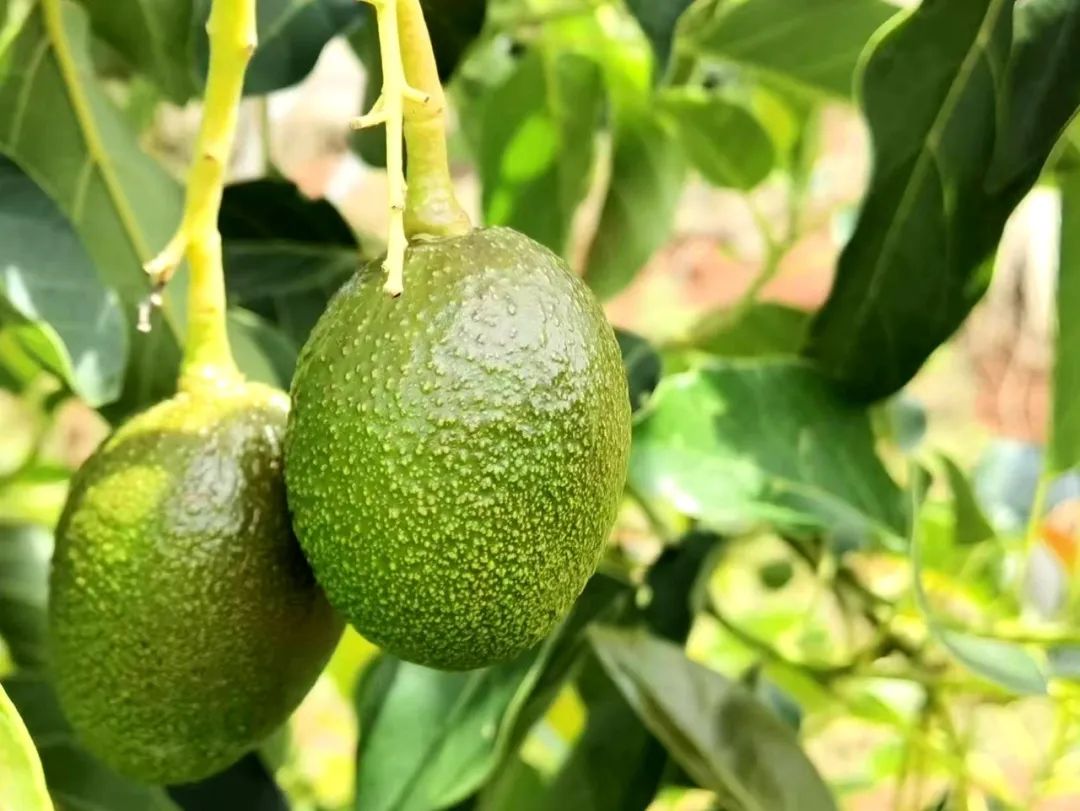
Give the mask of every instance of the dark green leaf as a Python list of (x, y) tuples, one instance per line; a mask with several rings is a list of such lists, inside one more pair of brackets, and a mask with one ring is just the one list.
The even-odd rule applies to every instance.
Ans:
[(601, 298), (610, 298), (630, 284), (656, 250), (663, 246), (671, 231), (685, 176), (686, 166), (674, 134), (656, 117), (643, 113), (637, 113), (620, 121), (614, 134), (613, 159), (610, 182), (597, 229), (588, 253), (585, 274), (586, 281)]
[(488, 92), (479, 113), (483, 120), (478, 158), (483, 191), (484, 216), (487, 224), (511, 226), (561, 254), (566, 254), (574, 213), (588, 190), (593, 160), (592, 144), (603, 103), (601, 72), (595, 61), (539, 46), (523, 58), (507, 81)]
[(635, 412), (642, 408), (659, 383), (662, 373), (662, 363), (659, 355), (649, 342), (637, 334), (624, 330), (616, 330), (616, 335), (620, 348), (629, 383), (631, 404)]
[(1009, 110), (1005, 129), (998, 139), (987, 183), (995, 190), (1017, 185), (1026, 191), (1036, 179), (1065, 126), (1080, 107), (1080, 5), (1073, 0), (1030, 0), (1017, 5), (1014, 24), (1015, 29), (1009, 76)]
[[(36, 5), (10, 48), (10, 60), (0, 80), (0, 153), (9, 156), (60, 208), (77, 231), (102, 280), (118, 292), (133, 324), (136, 306), (149, 292), (149, 281), (142, 267), (168, 241), (180, 218), (180, 189), (162, 168), (139, 150), (137, 142), (95, 79), (89, 55), (89, 28), (84, 10), (70, 2), (60, 2), (58, 15), (45, 16), (55, 6)], [(180, 358), (179, 338), (183, 325), (175, 294), (183, 295), (183, 273), (170, 288), (161, 317), (156, 318), (154, 332), (131, 343), (132, 356), (120, 407), (130, 409), (172, 394)]]
[[(367, 14), (363, 22), (348, 39), (350, 43), (365, 69), (365, 84), (363, 98), (361, 104), (361, 113), (365, 113), (372, 109), (382, 92), (383, 76), (378, 31), (375, 22), (373, 9), (365, 7)], [(352, 132), (350, 136), (351, 145), (364, 162), (373, 167), (386, 167), (386, 135), (383, 127), (370, 127)]]
[(192, 0), (157, 0), (151, 3), (144, 0), (79, 0), (89, 14), (94, 33), (107, 42), (136, 70), (152, 79), (169, 99), (182, 104), (198, 91), (199, 87), (188, 53), (184, 45), (192, 24)]
[(1060, 473), (1080, 465), (1080, 351), (1080, 320), (1076, 317), (1080, 303), (1080, 170), (1066, 173), (1061, 178), (1061, 214), (1058, 282), (1057, 289), (1057, 331), (1055, 349), (1051, 435), (1047, 450), (1047, 466), (1053, 472)]
[(654, 52), (656, 63), (655, 72), (658, 78), (662, 76), (668, 63), (677, 22), (682, 13), (691, 5), (692, 0), (667, 0), (660, 2), (653, 0), (627, 0), (627, 5), (630, 11), (635, 17), (649, 40)]
[[(406, 811), (445, 808), (469, 796), (487, 780), (505, 754), (510, 741), (516, 738), (517, 719), (538, 689), (543, 689), (549, 702), (569, 667), (559, 652), (614, 596), (610, 588), (588, 588), (560, 629), (539, 646), (510, 663), (465, 673), (439, 672), (384, 656), (374, 664), (361, 682), (356, 700), (362, 728), (357, 779), (357, 809)], [(562, 672), (556, 679), (544, 670), (557, 663)], [(543, 708), (532, 707), (529, 712), (542, 712)]]
[(803, 344), (810, 316), (806, 311), (776, 303), (759, 303), (740, 310), (726, 310), (704, 317), (694, 328), (688, 343), (695, 348), (723, 357), (756, 357), (774, 355), (795, 355)]
[[(336, 35), (347, 32), (353, 25), (359, 25), (364, 12), (363, 5), (355, 0), (260, 0), (257, 7), (258, 46), (249, 66), (245, 80), (244, 94), (263, 94), (294, 85), (306, 77), (313, 67), (327, 42)], [(193, 16), (192, 34), (195, 63), (198, 67), (200, 82), (204, 81), (209, 60), (209, 44), (205, 29), (212, 0), (196, 0), (196, 12)]]
[(240, 370), (248, 379), (283, 389), (289, 389), (298, 354), (297, 346), (280, 329), (254, 313), (237, 308), (233, 308), (228, 311), (227, 322), (228, 336), (236, 362)]
[(746, 811), (835, 811), (836, 806), (826, 786), (798, 744), (791, 730), (754, 699), (744, 687), (686, 658), (681, 648), (643, 633), (593, 628), (589, 636), (604, 668), (650, 731), (663, 742), (671, 754), (699, 785), (711, 789)]
[(50, 198), (11, 161), (0, 156), (0, 198), (5, 204), (0, 210), (0, 243), (6, 246), (4, 266), (0, 271), (0, 309), (19, 322), (24, 348), (46, 368), (66, 382), (74, 392), (95, 407), (119, 396), (127, 357), (127, 329), (116, 295), (102, 285), (86, 252), (68, 221)]
[(50, 686), (43, 679), (26, 676), (16, 676), (4, 682), (4, 687), (24, 720), (41, 758), (49, 791), (60, 809), (104, 811), (179, 811), (162, 789), (147, 786), (117, 775), (80, 747), (64, 718)]
[(12, 811), (52, 811), (53, 807), (48, 794), (41, 765), (29, 735), (16, 709), (0, 685), (0, 764), (3, 768), (3, 774), (0, 780), (0, 808)]
[(480, 33), (484, 25), (488, 0), (422, 0), (421, 4), (432, 41), (441, 78), (445, 81), (451, 76), (468, 48)]
[(679, 30), (685, 49), (700, 56), (737, 62), (768, 77), (781, 79), (817, 91), (848, 97), (852, 94), (854, 72), (862, 51), (873, 34), (898, 11), (897, 7), (882, 0), (746, 0), (738, 3), (704, 4), (700, 12), (688, 14)]
[(960, 545), (976, 544), (994, 537), (995, 531), (983, 513), (967, 477), (951, 458), (941, 453), (939, 458), (945, 470), (953, 498), (953, 509), (955, 524), (955, 542)]
[[(871, 401), (896, 391), (912, 377), (931, 352), (955, 331), (988, 285), (987, 258), (997, 244), (1008, 215), (1035, 180), (1053, 142), (1065, 124), (1056, 101), (1040, 111), (1037, 126), (1025, 119), (1027, 102), (1007, 96), (1008, 92), (1031, 94), (1031, 88), (1012, 86), (1003, 81), (1009, 66), (1013, 4), (1007, 0), (933, 0), (923, 4), (879, 42), (866, 67), (863, 83), (864, 108), (873, 134), (875, 158), (874, 176), (855, 233), (842, 254), (832, 294), (813, 324), (806, 352), (853, 397)], [(988, 176), (1000, 122), (1023, 129), (1023, 149), (1008, 147), (1011, 162), (997, 173), (1009, 181), (997, 188)], [(1050, 63), (1047, 70), (1067, 69), (1066, 62)], [(1058, 89), (1056, 73), (1045, 77)]]
[(185, 811), (289, 811), (289, 804), (259, 756), (253, 752), (224, 771), (198, 783), (169, 788), (170, 798)]
[(333, 293), (358, 267), (360, 260), (352, 231), (330, 203), (305, 199), (293, 185), (283, 181), (262, 180), (226, 187), (219, 224), (223, 237), (227, 288), (231, 302), (252, 311), (280, 328), (296, 348), (302, 346)]
[(0, 525), (0, 633), (17, 667), (30, 669), (43, 667), (46, 657), (46, 612), (49, 562), (52, 554), (52, 537), (48, 530), (33, 526)]
[(797, 362), (716, 361), (696, 370), (668, 377), (658, 387), (644, 419), (636, 427), (630, 467), (630, 485), (642, 496), (664, 500), (681, 511), (720, 529), (738, 529), (763, 522), (793, 527), (833, 527), (839, 524), (868, 525), (903, 536), (907, 527), (899, 491), (876, 455), (866, 412), (842, 403), (815, 371)]
[(767, 177), (773, 167), (775, 156), (771, 138), (749, 110), (717, 93), (708, 92), (697, 88), (684, 88), (661, 95), (661, 107), (675, 121), (681, 144), (694, 167), (710, 183), (716, 186), (747, 190), (752, 189)]

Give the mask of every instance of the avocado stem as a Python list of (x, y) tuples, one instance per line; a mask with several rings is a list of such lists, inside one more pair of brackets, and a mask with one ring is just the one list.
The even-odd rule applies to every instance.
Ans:
[(409, 86), (419, 91), (421, 98), (407, 96), (404, 112), (404, 134), (408, 149), (408, 196), (405, 214), (405, 229), (408, 236), (457, 236), (470, 232), (471, 224), (454, 191), (449, 165), (446, 130), (446, 99), (440, 80), (433, 48), (420, 0), (400, 0), (399, 30), (404, 71)]
[(354, 121), (352, 126), (357, 129), (385, 124), (386, 130), (389, 219), (386, 256), (383, 266), (387, 276), (383, 290), (395, 297), (402, 293), (404, 259), (407, 243), (404, 221), (407, 198), (407, 187), (404, 168), (403, 123), (405, 97), (422, 98), (422, 94), (407, 85), (401, 55), (398, 20), (399, 0), (365, 0), (375, 6), (378, 29), (383, 76), (382, 93), (370, 112)]
[(234, 142), (246, 68), (257, 45), (256, 0), (214, 0), (207, 25), (210, 45), (210, 61), (204, 96), (203, 117), (188, 177), (184, 211), (178, 230), (160, 254), (144, 265), (158, 292), (173, 276), (186, 254), (191, 272), (187, 305), (187, 329), (180, 383), (181, 390), (206, 380), (236, 379), (240, 377), (229, 344), (226, 325), (226, 299), (221, 237), (217, 227), (227, 168)]

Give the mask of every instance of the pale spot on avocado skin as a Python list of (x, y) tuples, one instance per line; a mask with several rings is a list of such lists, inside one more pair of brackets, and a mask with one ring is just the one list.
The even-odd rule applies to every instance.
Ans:
[(445, 669), (471, 669), (511, 658), (538, 642), (568, 610), (597, 565), (623, 489), (630, 438), (630, 410), (625, 375), (615, 337), (592, 293), (550, 251), (509, 229), (490, 229), (414, 247), (407, 256), (404, 296), (395, 300), (383, 295), (377, 262), (360, 272), (332, 302), (303, 351), (293, 386), (294, 405), (286, 438), (286, 477), (297, 536), (330, 600), (366, 637), (405, 659)]
[(78, 472), (58, 529), (51, 584), (50, 622), (51, 666), (64, 712), (87, 746), (116, 769), (147, 782), (174, 783), (197, 780), (228, 766), (285, 720), (321, 671), (343, 627), (315, 583), (290, 529), (285, 501), (281, 454), (287, 404), (280, 393), (258, 385), (242, 385), (226, 391), (179, 395), (124, 424)]

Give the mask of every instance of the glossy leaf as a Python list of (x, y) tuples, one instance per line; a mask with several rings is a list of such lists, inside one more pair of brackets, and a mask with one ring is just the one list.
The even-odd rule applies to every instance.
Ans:
[(106, 809), (110, 811), (179, 811), (162, 789), (135, 782), (114, 773), (81, 747), (64, 719), (51, 688), (43, 679), (26, 676), (16, 676), (4, 682), (4, 687), (23, 719), (38, 750), (51, 796), (60, 809)]
[(589, 631), (593, 647), (607, 672), (651, 732), (663, 742), (671, 754), (699, 785), (713, 790), (735, 807), (749, 811), (835, 811), (836, 806), (826, 786), (800, 747), (791, 729), (760, 704), (744, 687), (699, 664), (690, 661), (679, 647), (645, 634), (597, 627)]
[(617, 330), (616, 335), (620, 348), (629, 383), (631, 404), (635, 412), (642, 408), (659, 383), (662, 373), (662, 362), (659, 355), (647, 340), (636, 334), (625, 330)]
[(1080, 5), (1073, 0), (1029, 0), (1016, 7), (1014, 40), (1009, 77), (1009, 114), (1005, 130), (998, 138), (993, 162), (987, 182), (993, 189), (1003, 189), (1019, 184), (1025, 191), (1037, 177), (1065, 126), (1080, 107)]
[[(160, 166), (140, 151), (137, 143), (96, 80), (89, 54), (90, 34), (85, 11), (67, 0), (56, 6), (38, 4), (28, 16), (10, 49), (10, 61), (0, 79), (0, 151), (11, 158), (59, 207), (79, 235), (103, 282), (117, 291), (132, 324), (137, 305), (149, 292), (149, 281), (141, 266), (167, 242), (180, 218), (180, 188)], [(173, 390), (180, 357), (179, 338), (183, 325), (174, 298), (184, 287), (180, 277), (166, 295), (165, 307), (151, 335), (133, 341), (122, 406), (131, 409), (169, 395)]]
[(641, 112), (625, 117), (617, 126), (614, 136), (611, 176), (600, 219), (586, 261), (585, 280), (600, 298), (610, 298), (630, 284), (656, 251), (667, 241), (672, 228), (686, 173), (686, 165), (673, 132), (655, 116)]
[[(362, 21), (363, 5), (353, 0), (260, 0), (257, 7), (258, 46), (249, 66), (245, 80), (244, 94), (264, 94), (296, 84), (309, 74), (326, 44), (332, 37), (347, 32)], [(194, 58), (201, 84), (205, 79), (209, 58), (209, 44), (205, 29), (212, 0), (196, 0), (192, 34)]]
[(311, 329), (340, 285), (355, 272), (361, 261), (353, 234), (339, 213), (326, 200), (314, 201), (303, 197), (293, 185), (284, 181), (260, 180), (226, 187), (219, 224), (223, 236), (227, 291), (231, 302), (253, 312), (280, 328), (297, 349), (304, 344)]
[(630, 484), (636, 494), (659, 499), (719, 530), (745, 529), (761, 522), (796, 527), (870, 526), (902, 536), (907, 529), (899, 491), (876, 456), (867, 414), (838, 400), (825, 381), (810, 368), (797, 362), (716, 360), (699, 369), (665, 378), (656, 392), (644, 419), (636, 427), (630, 467)]
[[(833, 291), (813, 324), (807, 352), (850, 396), (867, 401), (888, 395), (906, 384), (933, 350), (955, 331), (988, 285), (987, 261), (1010, 213), (1035, 180), (1066, 120), (1057, 101), (1040, 108), (1036, 121), (1024, 120), (1030, 95), (1073, 86), (1068, 62), (1047, 60), (1041, 87), (1014, 86), (1001, 80), (1009, 71), (1013, 4), (1007, 0), (936, 0), (924, 3), (880, 41), (865, 67), (862, 96), (874, 140), (875, 164), (873, 179), (855, 233), (842, 254)], [(1001, 120), (1007, 133), (1020, 126), (1024, 147), (1009, 147), (991, 171)], [(1013, 59), (1021, 58), (1029, 47), (1020, 42)], [(994, 185), (995, 178), (1008, 178), (1004, 185)]]
[(697, 13), (689, 13), (680, 29), (686, 49), (697, 56), (736, 62), (766, 77), (792, 83), (810, 90), (848, 97), (852, 94), (854, 73), (861, 53), (874, 33), (898, 11), (897, 7), (882, 0), (746, 0), (739, 3), (705, 3)]
[[(464, 673), (436, 671), (384, 656), (371, 666), (357, 692), (357, 706), (362, 728), (357, 779), (357, 809), (364, 811), (423, 811), (448, 807), (475, 792), (487, 780), (509, 748), (509, 742), (519, 737), (519, 715), (535, 716), (552, 699), (571, 662), (564, 659), (563, 648), (574, 641), (582, 626), (607, 607), (614, 594), (611, 588), (590, 584), (561, 628), (535, 648), (510, 663)], [(545, 693), (542, 707), (528, 706), (537, 692)], [(546, 671), (552, 666), (560, 672), (556, 675)]]
[(28, 669), (40, 668), (46, 663), (46, 612), (49, 562), (52, 554), (52, 538), (49, 530), (29, 525), (19, 526), (0, 524), (0, 635), (7, 647), (16, 666)]
[(650, 42), (654, 53), (656, 65), (655, 71), (657, 78), (662, 76), (668, 64), (677, 23), (681, 15), (691, 4), (693, 0), (667, 0), (660, 2), (653, 0), (627, 0), (627, 7), (637, 20)]
[(687, 343), (694, 348), (723, 357), (757, 357), (775, 355), (796, 355), (803, 344), (810, 316), (806, 311), (780, 304), (764, 302), (736, 311), (726, 310), (706, 316), (695, 326)]
[(52, 811), (53, 807), (47, 791), (43, 771), (35, 749), (28, 733), (14, 705), (0, 685), (0, 809), (15, 811)]
[(1080, 170), (1068, 172), (1061, 177), (1061, 216), (1059, 254), (1059, 274), (1057, 288), (1057, 333), (1055, 343), (1052, 414), (1050, 438), (1047, 448), (1047, 466), (1054, 472), (1061, 473), (1080, 465), (1080, 351), (1080, 321), (1076, 317), (1080, 303)]
[(103, 286), (87, 253), (65, 217), (44, 192), (10, 160), (0, 157), (0, 198), (7, 204), (0, 211), (0, 242), (6, 249), (0, 273), (0, 306), (18, 321), (24, 348), (93, 407), (106, 403), (120, 394), (127, 355), (127, 329), (116, 295)]
[(200, 84), (192, 68), (192, 63), (184, 45), (192, 24), (193, 2), (186, 0), (78, 0), (86, 8), (95, 34), (107, 42), (130, 63), (135, 70), (152, 79), (168, 98), (177, 103), (183, 103), (198, 91)]
[(707, 181), (716, 186), (747, 190), (752, 189), (768, 176), (775, 162), (774, 148), (770, 136), (749, 110), (718, 93), (688, 88), (678, 91), (670, 91), (662, 96), (662, 108), (675, 122), (681, 145), (693, 166)]
[(484, 219), (488, 224), (511, 226), (563, 255), (567, 252), (571, 227), (577, 208), (588, 190), (593, 161), (593, 141), (603, 102), (601, 73), (595, 62), (580, 56), (539, 47), (528, 52), (505, 83), (488, 91), (481, 110), (482, 126), (478, 160), (483, 192)]

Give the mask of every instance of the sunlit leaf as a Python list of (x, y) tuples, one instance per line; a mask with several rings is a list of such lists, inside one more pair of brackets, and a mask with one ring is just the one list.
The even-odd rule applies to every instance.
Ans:
[(955, 524), (955, 543), (962, 545), (975, 544), (993, 538), (996, 534), (977, 501), (968, 478), (950, 457), (942, 454), (939, 458), (945, 470), (953, 498), (953, 509)]
[(0, 809), (15, 811), (52, 811), (53, 806), (49, 798), (41, 765), (29, 735), (14, 705), (0, 685)]

